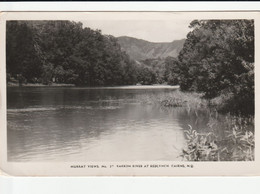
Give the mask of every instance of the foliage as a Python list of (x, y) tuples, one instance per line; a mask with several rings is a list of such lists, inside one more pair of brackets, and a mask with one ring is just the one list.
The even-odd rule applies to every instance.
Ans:
[[(254, 114), (254, 20), (194, 20), (190, 25), (192, 31), (188, 34), (183, 48), (178, 57), (178, 61), (170, 60), (166, 62), (171, 68), (169, 68), (168, 79), (172, 80), (172, 82), (180, 84), (181, 89), (185, 91), (194, 91), (204, 93), (204, 98), (211, 99), (221, 95), (225, 95), (229, 97), (224, 103), (228, 106), (225, 107), (230, 111), (239, 112), (245, 114)], [(242, 105), (247, 103), (247, 107)]]
[[(195, 130), (189, 125), (189, 129), (184, 131), (185, 133), (187, 145), (183, 152), (181, 156), (186, 160), (191, 161), (253, 161), (254, 159), (255, 137), (254, 133), (249, 130), (249, 125), (253, 123), (253, 118), (244, 118), (240, 116), (226, 116), (225, 127), (225, 136), (223, 137), (216, 135), (216, 130), (210, 128), (207, 133), (199, 133)], [(212, 127), (209, 122), (208, 126)]]
[(180, 76), (179, 66), (179, 62), (176, 58), (168, 57), (165, 60), (165, 71), (164, 75), (165, 79), (166, 80), (168, 84), (173, 85), (179, 85), (180, 83), (180, 79), (179, 74)]
[(136, 71), (138, 72), (137, 75), (137, 80), (139, 84), (146, 85), (150, 85), (156, 83), (156, 76), (154, 70), (150, 67), (146, 65), (144, 65), (142, 64), (137, 67), (138, 70)]
[(219, 148), (214, 140), (214, 134), (212, 133), (202, 134), (198, 133), (195, 129), (194, 131), (190, 125), (189, 126), (189, 130), (184, 130), (187, 140), (187, 149), (183, 149), (183, 154), (182, 156), (189, 161), (214, 161), (219, 160), (219, 151), (218, 153)]
[(141, 61), (142, 65), (148, 67), (151, 73), (150, 74), (152, 79), (151, 80), (152, 83), (161, 84), (166, 83), (165, 76), (166, 69), (165, 68), (165, 61), (163, 59), (159, 58), (154, 58), (156, 59), (148, 59)]
[(115, 37), (109, 36), (103, 36), (100, 31), (82, 27), (82, 23), (78, 23), (69, 21), (7, 21), (7, 37), (6, 41), (7, 55), (7, 73), (12, 77), (17, 78), (18, 73), (30, 83), (40, 82), (45, 84), (56, 83), (65, 83), (90, 86), (121, 85), (136, 84), (137, 74), (135, 65), (121, 49)]
[(37, 54), (35, 42), (36, 36), (35, 38), (34, 30), (24, 23), (20, 23), (16, 21), (7, 22), (6, 39), (6, 50), (7, 56), (6, 54), (7, 72), (10, 76), (15, 77), (18, 81), (18, 76), (20, 77), (19, 80), (23, 79), (27, 79), (28, 81), (32, 81), (34, 77), (39, 77), (42, 71), (42, 67), (41, 65), (40, 58)]

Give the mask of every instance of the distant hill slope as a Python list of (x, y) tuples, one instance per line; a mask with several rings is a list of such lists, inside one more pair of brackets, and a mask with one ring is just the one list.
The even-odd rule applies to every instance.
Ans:
[(151, 42), (140, 39), (133, 38), (131, 37), (124, 36), (116, 38), (118, 39), (118, 43), (120, 44), (122, 49), (134, 60), (139, 61), (147, 59), (156, 58), (165, 58), (169, 56), (173, 57), (177, 57), (182, 48), (185, 41), (185, 39), (180, 40), (176, 40), (172, 42), (167, 43), (169, 42), (155, 43)]

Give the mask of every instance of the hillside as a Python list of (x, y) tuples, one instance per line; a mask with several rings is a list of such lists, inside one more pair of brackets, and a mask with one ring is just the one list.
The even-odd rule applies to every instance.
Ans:
[(156, 43), (130, 37), (124, 36), (120, 37), (118, 37), (118, 42), (121, 46), (122, 50), (123, 50), (129, 55), (131, 59), (138, 61), (155, 58), (165, 58), (169, 56), (173, 57), (177, 57), (178, 54), (181, 50), (185, 41), (185, 39), (180, 40), (176, 40), (172, 42), (167, 43), (169, 42)]
[[(100, 31), (82, 27), (82, 23), (78, 22), (51, 20), (43, 21), (17, 21), (13, 20), (6, 23), (6, 52), (7, 82), (22, 85), (27, 83), (49, 85), (53, 83), (58, 84), (71, 84), (83, 86), (99, 86), (132, 85), (138, 83), (136, 65), (129, 59), (128, 55), (121, 51), (116, 39), (112, 36), (104, 36)], [(138, 79), (143, 79), (140, 75)]]

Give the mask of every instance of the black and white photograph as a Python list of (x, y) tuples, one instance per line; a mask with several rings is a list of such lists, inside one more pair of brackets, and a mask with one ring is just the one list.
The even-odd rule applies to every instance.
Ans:
[(176, 164), (192, 166), (207, 164), (212, 165), (227, 162), (234, 164), (254, 163), (256, 159), (255, 116), (255, 91), (256, 15), (244, 13), (234, 13), (230, 15), (223, 13), (190, 14), (186, 13), (159, 13), (94, 12), (83, 14), (79, 17), (63, 18), (56, 17), (48, 18), (19, 17), (19, 14), (4, 21), (5, 44), (4, 49), (5, 64), (3, 64), (5, 81), (4, 88), (6, 96), (6, 133), (6, 162), (11, 164), (70, 163), (69, 168), (86, 168), (88, 161), (94, 165), (90, 168), (101, 168), (100, 162), (114, 164), (102, 168), (121, 167), (126, 169), (136, 162), (144, 169), (146, 163), (152, 162), (160, 167), (170, 167)]

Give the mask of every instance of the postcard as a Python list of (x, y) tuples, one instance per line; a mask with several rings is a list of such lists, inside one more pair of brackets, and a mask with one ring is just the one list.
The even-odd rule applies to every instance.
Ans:
[(257, 127), (259, 123), (259, 111), (257, 100), (259, 96), (258, 75), (259, 52), (260, 12), (161, 12), (4, 12), (0, 14), (0, 88), (0, 127), (0, 169), (3, 174), (14, 176), (248, 176), (260, 174), (260, 156)]

